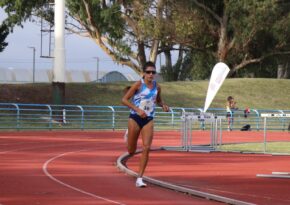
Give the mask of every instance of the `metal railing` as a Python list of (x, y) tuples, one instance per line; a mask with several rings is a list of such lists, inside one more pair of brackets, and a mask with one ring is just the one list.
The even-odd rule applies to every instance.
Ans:
[[(78, 129), (82, 130), (93, 129), (108, 129), (112, 130), (119, 129), (125, 129), (127, 126), (127, 122), (129, 113), (129, 109), (124, 106), (102, 106), (80, 105), (61, 105), (39, 104), (2, 103), (0, 103), (0, 129), (12, 130), (35, 129), (46, 129), (50, 130), (59, 129)], [(156, 108), (155, 123), (155, 129), (180, 129), (181, 125), (181, 117), (183, 112), (191, 112), (198, 113), (202, 112), (202, 108), (194, 108), (172, 107), (169, 112), (163, 112), (160, 108)], [(263, 129), (263, 119), (260, 117), (261, 113), (290, 113), (290, 110), (265, 110), (251, 109), (251, 111), (245, 118), (243, 110), (236, 110), (233, 114), (233, 124), (231, 125), (233, 130), (239, 130), (244, 124), (250, 124), (252, 130), (259, 130)], [(289, 123), (287, 119), (281, 118), (277, 119), (274, 119), (268, 122), (268, 130), (287, 130)], [(225, 116), (226, 114), (226, 110), (222, 108), (211, 108), (207, 111), (216, 114), (214, 115)], [(222, 128), (227, 130), (228, 121), (227, 119), (222, 122)], [(205, 124), (201, 123), (199, 129), (208, 129)]]

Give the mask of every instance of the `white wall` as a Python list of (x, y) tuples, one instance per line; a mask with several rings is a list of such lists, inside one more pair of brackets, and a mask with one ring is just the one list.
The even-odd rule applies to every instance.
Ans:
[[(33, 74), (31, 69), (9, 68), (0, 68), (0, 83), (33, 83)], [(81, 69), (83, 70), (70, 69), (66, 69), (66, 82), (95, 82), (97, 77), (96, 71)], [(120, 73), (116, 71), (110, 72), (103, 71), (99, 71), (98, 76), (99, 77), (98, 82), (110, 82), (110, 78), (111, 79), (116, 82), (116, 75), (120, 79), (126, 79), (129, 81), (135, 81), (141, 78), (136, 74), (128, 74)], [(52, 82), (52, 69), (35, 69), (35, 82)]]

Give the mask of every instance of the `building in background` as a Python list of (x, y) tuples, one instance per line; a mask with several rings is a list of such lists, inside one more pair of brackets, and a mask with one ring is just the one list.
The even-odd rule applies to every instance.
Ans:
[[(69, 83), (73, 82), (77, 83), (82, 82), (94, 82), (107, 83), (111, 82), (132, 81), (136, 81), (140, 79), (140, 76), (136, 73), (127, 73), (116, 71), (108, 71), (100, 70), (97, 74), (95, 70), (76, 69), (66, 69), (66, 82)], [(8, 67), (10, 68), (0, 68), (0, 83), (33, 83), (33, 74), (32, 70), (27, 68), (23, 69), (18, 68), (14, 68)], [(35, 82), (40, 83), (48, 83), (52, 82), (52, 69), (36, 69), (35, 72)]]

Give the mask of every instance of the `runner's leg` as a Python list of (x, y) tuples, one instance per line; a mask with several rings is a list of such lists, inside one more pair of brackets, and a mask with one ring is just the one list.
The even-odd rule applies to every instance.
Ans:
[(148, 161), (150, 148), (152, 143), (153, 135), (153, 130), (154, 124), (152, 119), (150, 122), (143, 127), (141, 131), (142, 139), (142, 153), (140, 161), (139, 170), (138, 176), (141, 177), (143, 176)]
[(128, 124), (128, 138), (127, 145), (128, 153), (130, 154), (134, 154), (136, 152), (138, 139), (139, 138), (140, 130), (141, 130), (139, 126), (136, 122), (136, 121), (130, 118), (129, 117)]

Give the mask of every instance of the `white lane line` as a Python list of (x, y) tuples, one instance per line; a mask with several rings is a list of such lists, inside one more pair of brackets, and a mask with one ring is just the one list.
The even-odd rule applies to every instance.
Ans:
[(62, 156), (78, 152), (85, 151), (87, 150), (78, 150), (80, 151), (68, 152), (64, 153), (56, 156), (48, 160), (43, 164), (42, 169), (46, 176), (47, 176), (54, 181), (66, 187), (81, 193), (92, 197), (98, 199), (99, 199), (112, 203), (121, 205), (125, 205), (125, 204), (112, 200), (111, 200), (107, 198), (96, 195), (92, 193), (87, 192), (78, 188), (65, 183), (52, 176), (48, 171), (47, 168), (49, 163), (58, 158), (62, 157)]
[[(8, 150), (2, 151), (1, 150), (0, 155), (2, 154), (5, 154), (11, 152), (20, 151), (22, 149), (16, 149), (12, 150)], [(1, 204), (0, 203), (0, 205), (1, 205)]]

